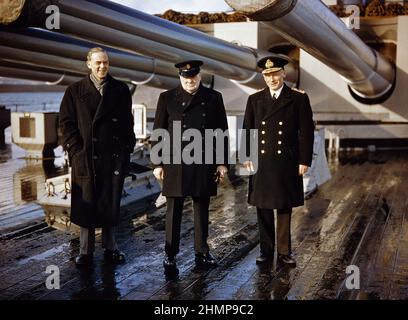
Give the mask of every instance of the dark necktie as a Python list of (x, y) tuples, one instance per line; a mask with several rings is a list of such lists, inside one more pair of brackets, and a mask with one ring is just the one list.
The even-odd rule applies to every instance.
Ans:
[(275, 103), (277, 99), (276, 98), (276, 93), (274, 93), (272, 97), (273, 104), (274, 103)]

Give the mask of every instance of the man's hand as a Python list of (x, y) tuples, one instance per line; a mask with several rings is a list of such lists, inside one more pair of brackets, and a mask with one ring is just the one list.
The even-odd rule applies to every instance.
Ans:
[(246, 169), (247, 170), (250, 172), (254, 172), (254, 167), (252, 161), (245, 161), (243, 164), (243, 165)]
[(224, 178), (226, 174), (228, 171), (227, 167), (222, 165), (218, 165), (220, 166), (217, 166), (216, 173), (218, 175), (219, 179), (217, 182), (221, 182)]
[(159, 167), (158, 167), (154, 169), (153, 172), (154, 175), (157, 180), (163, 180), (164, 178), (164, 173), (163, 168)]
[(309, 167), (305, 165), (299, 164), (299, 175), (301, 175), (305, 174), (308, 170)]

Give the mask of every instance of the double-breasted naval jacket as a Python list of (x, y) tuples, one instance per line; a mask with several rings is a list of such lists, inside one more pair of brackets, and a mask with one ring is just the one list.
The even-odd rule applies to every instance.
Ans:
[[(201, 197), (215, 196), (217, 192), (217, 185), (215, 181), (216, 165), (228, 165), (228, 138), (223, 138), (224, 144), (221, 157), (218, 155), (218, 164), (215, 152), (215, 142), (213, 139), (213, 148), (209, 151), (213, 153), (213, 163), (205, 164), (205, 142), (210, 143), (204, 139), (205, 137), (205, 130), (209, 129), (213, 130), (220, 129), (224, 132), (228, 130), (228, 126), (226, 114), (222, 96), (219, 92), (205, 87), (201, 85), (197, 91), (193, 96), (184, 90), (181, 85), (174, 89), (161, 93), (158, 101), (154, 124), (154, 129), (166, 129), (169, 134), (170, 140), (165, 143), (169, 143), (170, 157), (170, 163), (154, 163), (154, 165), (163, 167), (164, 175), (162, 194), (169, 197), (182, 197), (186, 196)], [(202, 163), (197, 163), (187, 164), (183, 161), (179, 162), (175, 161), (175, 153), (179, 153), (179, 157), (186, 151), (193, 139), (185, 139), (184, 135), (188, 129), (195, 129), (201, 132), (202, 146), (200, 150), (193, 148), (192, 153), (197, 151), (202, 154)], [(174, 143), (173, 136), (177, 121), (181, 129), (181, 148), (173, 148)]]
[[(62, 134), (62, 146), (68, 151), (69, 159), (72, 168), (71, 221), (83, 227), (104, 227), (116, 225), (118, 221), (120, 204), (124, 180), (128, 168), (130, 155), (134, 148), (136, 140), (133, 129), (133, 118), (131, 110), (132, 102), (130, 92), (126, 84), (115, 79), (108, 75), (108, 80), (103, 97), (95, 87), (88, 76), (82, 80), (71, 85), (67, 88), (60, 106), (59, 122)], [(96, 111), (93, 117), (92, 109)]]
[[(310, 166), (312, 161), (314, 136), (314, 125), (311, 107), (307, 94), (291, 89), (285, 84), (277, 100), (273, 102), (269, 87), (248, 97), (244, 120), (244, 129), (258, 129), (258, 167), (256, 173), (249, 178), (248, 202), (260, 208), (271, 209), (284, 209), (303, 205), (304, 201), (302, 176), (298, 174), (300, 164)], [(247, 151), (249, 147), (250, 135), (246, 135)]]

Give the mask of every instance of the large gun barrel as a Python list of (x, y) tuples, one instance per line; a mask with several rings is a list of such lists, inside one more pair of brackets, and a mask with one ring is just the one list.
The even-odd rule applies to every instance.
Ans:
[[(35, 25), (44, 27), (44, 21), (47, 16), (43, 13), (47, 5), (54, 4), (58, 6), (61, 32), (123, 50), (134, 52), (162, 60), (169, 61), (173, 63), (189, 59), (199, 59), (204, 61), (204, 71), (218, 75), (257, 89), (264, 87), (264, 82), (261, 75), (257, 71), (257, 62), (261, 57), (272, 54), (270, 52), (239, 46), (184, 26), (105, 0), (94, 1), (90, 0), (79, 1), (73, 0), (32, 0), (21, 9), (21, 13), (11, 25), (30, 26)], [(289, 75), (289, 79), (297, 80), (297, 76)], [(288, 68), (295, 73), (298, 67)], [(25, 14), (28, 10), (38, 14)]]
[[(90, 48), (96, 46), (92, 43), (82, 41), (63, 35), (37, 29), (30, 29), (21, 31), (0, 31), (0, 57), (6, 60), (31, 64), (54, 69), (85, 74), (89, 72), (86, 66), (85, 61), (86, 55)], [(111, 65), (111, 73), (121, 79), (128, 82), (147, 84), (159, 88), (169, 88), (177, 86), (178, 82), (177, 75), (174, 69), (169, 63), (158, 61), (154, 59), (133, 54), (109, 48), (105, 48), (109, 53)], [(157, 75), (155, 72), (161, 72)]]
[(365, 103), (373, 103), (383, 100), (388, 97), (392, 90), (395, 79), (395, 69), (392, 64), (373, 49), (367, 46), (355, 33), (348, 29), (344, 23), (319, 0), (224, 0), (235, 10), (244, 12), (249, 18), (259, 21), (270, 21), (275, 30), (292, 43), (303, 49), (339, 73), (347, 82), (354, 96)]
[(51, 69), (32, 66), (10, 62), (0, 59), (0, 75), (3, 77), (19, 79), (31, 80), (44, 82), (50, 85), (68, 85), (81, 80), (82, 76), (81, 74), (76, 74), (68, 73)]
[[(23, 49), (27, 49), (50, 54), (60, 55), (80, 60), (85, 60), (88, 52), (91, 48), (95, 47), (95, 44), (91, 42), (73, 38), (65, 35), (36, 28), (21, 29), (0, 31), (0, 43), (10, 46)], [(109, 54), (110, 64), (120, 67), (134, 69), (144, 72), (170, 76), (174, 77), (178, 77), (176, 70), (171, 63), (123, 51), (108, 47), (103, 47)]]
[[(32, 51), (8, 47), (0, 45), (0, 58), (8, 61), (12, 61), (36, 66), (47, 67), (58, 70), (79, 73), (84, 75), (89, 73), (86, 65), (84, 61)], [(137, 84), (144, 83), (148, 81), (150, 86), (161, 88), (167, 88), (176, 86), (178, 82), (176, 78), (164, 76), (151, 75), (147, 73), (118, 67), (110, 67), (110, 73), (114, 76), (123, 81), (130, 82)]]

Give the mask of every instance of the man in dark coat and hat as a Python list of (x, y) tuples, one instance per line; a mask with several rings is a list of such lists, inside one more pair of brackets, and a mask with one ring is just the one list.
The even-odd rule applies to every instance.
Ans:
[(101, 48), (94, 48), (89, 51), (86, 63), (91, 72), (84, 79), (69, 86), (66, 90), (60, 108), (60, 126), (62, 134), (62, 142), (64, 149), (68, 152), (69, 160), (72, 168), (71, 221), (80, 226), (80, 253), (75, 260), (77, 266), (87, 265), (92, 263), (95, 241), (95, 228), (102, 228), (102, 245), (105, 249), (104, 256), (106, 261), (114, 263), (122, 263), (126, 260), (124, 254), (118, 250), (114, 234), (114, 227), (118, 224), (121, 198), (124, 180), (135, 144), (136, 139), (133, 131), (132, 101), (129, 89), (126, 84), (115, 79), (108, 74), (109, 62), (107, 52)]
[[(197, 264), (215, 265), (216, 261), (210, 252), (207, 242), (208, 230), (210, 197), (217, 194), (217, 181), (222, 179), (227, 172), (228, 154), (228, 127), (226, 114), (221, 93), (205, 87), (201, 83), (200, 67), (203, 63), (197, 60), (179, 62), (175, 66), (179, 71), (181, 85), (174, 89), (161, 93), (158, 101), (154, 124), (154, 129), (165, 129), (169, 134), (169, 141), (164, 141), (168, 148), (170, 154), (169, 161), (163, 161), (155, 163), (154, 173), (157, 179), (163, 180), (162, 194), (167, 197), (165, 258), (163, 264), (165, 268), (176, 268), (176, 262), (175, 257), (179, 251), (181, 218), (185, 198), (189, 196), (193, 198), (195, 236), (194, 240), (195, 260)], [(206, 138), (206, 131), (218, 130), (223, 133), (218, 137)], [(214, 155), (216, 139), (223, 139), (223, 144), (219, 153)], [(185, 161), (185, 154), (194, 154), (194, 159), (199, 161)], [(200, 136), (195, 140), (187, 134), (194, 131)], [(180, 131), (180, 144), (177, 148), (177, 131)], [(210, 161), (206, 161), (208, 153), (212, 156)], [(197, 148), (192, 148), (191, 143), (195, 143)], [(210, 142), (214, 143), (212, 148)]]
[(257, 207), (257, 214), (260, 242), (260, 255), (256, 260), (257, 264), (273, 261), (275, 246), (275, 236), (274, 209), (277, 209), (277, 243), (278, 261), (293, 266), (297, 265), (291, 250), (291, 239), (290, 228), (292, 208), (304, 205), (303, 182), (302, 176), (311, 165), (313, 152), (314, 134), (314, 125), (312, 112), (308, 96), (303, 92), (288, 87), (284, 82), (285, 75), (284, 66), (288, 62), (280, 57), (271, 56), (261, 59), (258, 64), (262, 71), (267, 87), (263, 90), (248, 97), (244, 120), (244, 127), (246, 135), (247, 151), (251, 138), (250, 129), (256, 129), (258, 142), (258, 165), (255, 171), (254, 164), (251, 160), (244, 162), (244, 166), (254, 174), (250, 176), (248, 195), (248, 202)]

